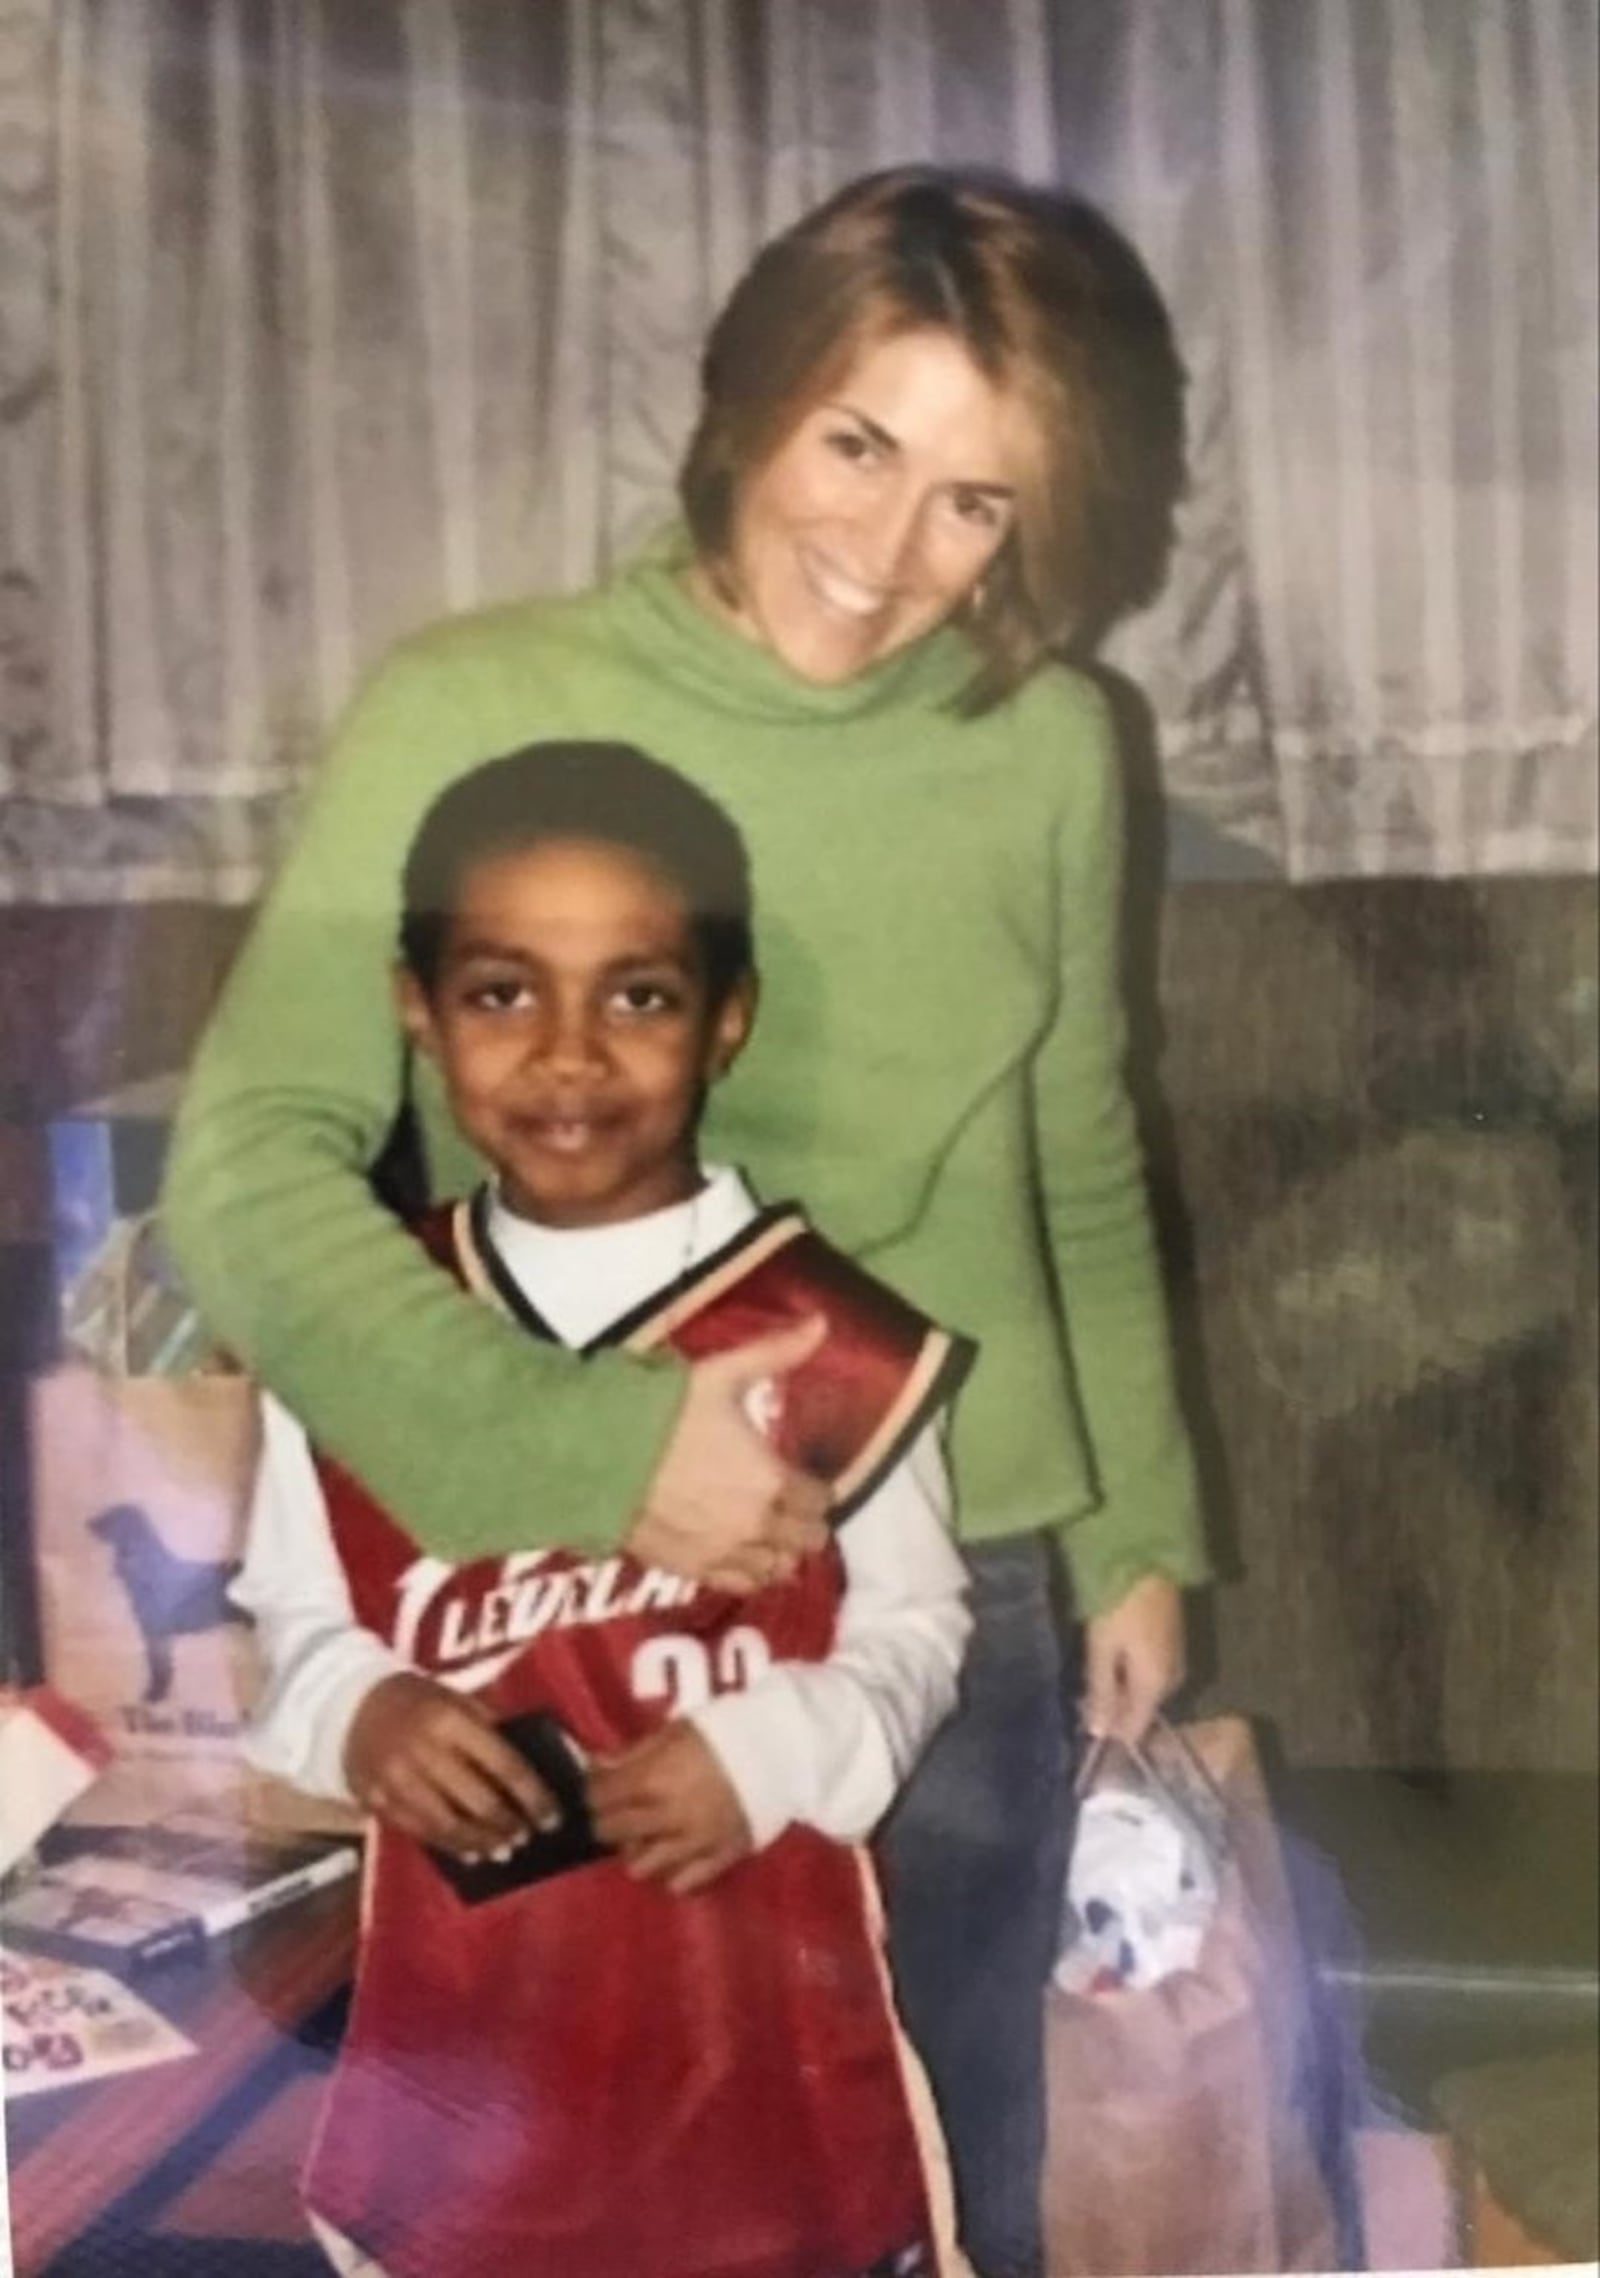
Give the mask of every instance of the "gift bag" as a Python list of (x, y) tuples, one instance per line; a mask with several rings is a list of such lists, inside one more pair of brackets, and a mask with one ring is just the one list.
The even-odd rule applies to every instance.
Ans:
[[(1312, 2067), (1311, 2010), (1287, 1884), (1248, 1725), (1221, 1718), (1154, 1740), (1141, 1774), (1159, 1790), (1162, 1759), (1180, 1764), (1184, 1792), (1173, 1799), (1185, 1830), (1200, 1837), (1215, 1869), (1214, 1901), (1192, 1962), (1149, 1984), (1100, 1977), (1097, 1990), (1068, 1991), (1054, 1982), (1046, 1994), (1047, 2152), (1042, 2190), (1048, 2278), (1141, 2278), (1147, 2274), (1335, 2269), (1341, 2266), (1340, 2234), (1305, 2095)], [(1210, 1798), (1210, 1810), (1194, 1811), (1196, 1796)]]
[(30, 1397), (31, 1525), (44, 1674), (50, 1686), (93, 1718), (112, 1746), (112, 1762), (73, 1813), (103, 1824), (136, 1824), (195, 1807), (276, 1825), (344, 1831), (355, 1823), (353, 1813), (306, 1797), (247, 1768), (241, 1754), (242, 1727), (260, 1692), (261, 1676), (251, 1627), (227, 1594), (239, 1557), (257, 1446), (256, 1390), (242, 1375), (120, 1376), (70, 1364), (34, 1381)]

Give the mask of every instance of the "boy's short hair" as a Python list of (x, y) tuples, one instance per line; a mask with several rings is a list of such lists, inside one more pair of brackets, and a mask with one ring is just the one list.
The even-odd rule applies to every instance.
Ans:
[(471, 769), (448, 787), (426, 812), (408, 851), (402, 877), (399, 955), (420, 986), (431, 993), (467, 872), (479, 862), (553, 840), (579, 840), (624, 849), (645, 861), (682, 896), (703, 967), (710, 1004), (715, 1010), (754, 968), (751, 885), (747, 850), (739, 830), (722, 806), (682, 775), (629, 744), (568, 739), (534, 743)]

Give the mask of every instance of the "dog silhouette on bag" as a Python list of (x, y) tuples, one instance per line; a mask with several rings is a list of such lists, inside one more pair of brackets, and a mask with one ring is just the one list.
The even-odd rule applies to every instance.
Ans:
[(137, 1503), (116, 1503), (88, 1519), (88, 1530), (109, 1547), (116, 1576), (126, 1595), (143, 1643), (148, 1675), (142, 1699), (149, 1705), (165, 1700), (172, 1686), (174, 1667), (171, 1641), (176, 1637), (210, 1631), (229, 1623), (248, 1625), (246, 1616), (228, 1600), (228, 1587), (238, 1571), (239, 1561), (194, 1559), (173, 1552), (163, 1540), (147, 1510)]

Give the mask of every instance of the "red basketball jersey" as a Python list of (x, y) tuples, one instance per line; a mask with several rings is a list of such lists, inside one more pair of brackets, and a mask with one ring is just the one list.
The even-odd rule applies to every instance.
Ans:
[[(469, 1908), (419, 1846), (385, 1829), (373, 1831), (352, 2017), (308, 2170), (308, 2203), (398, 2278), (945, 2278), (957, 2270), (943, 2156), (926, 2088), (892, 2006), (869, 1856), (794, 1826), (700, 1895), (676, 1899), (605, 1860)], [(830, 1651), (843, 1580), (836, 1549), (810, 1559), (789, 1583), (737, 1600), (615, 1556), (539, 1550), (453, 1566), (428, 1555), (334, 1463), (318, 1466), (358, 1618), (422, 1669), (480, 1694), (497, 1715), (548, 1707), (586, 1751), (612, 1752), (716, 1692), (747, 1686), (775, 1659), (821, 1659)], [(764, 1424), (777, 1447), (835, 1483), (842, 1513), (866, 1496), (953, 1387), (967, 1351), (815, 1237), (796, 1212), (772, 1210), (603, 1341), (701, 1356), (821, 1310), (831, 1333), (815, 1360), (776, 1386)], [(480, 1214), (464, 1204), (417, 1229), (430, 1252), (472, 1288), (549, 1335), (494, 1256)]]

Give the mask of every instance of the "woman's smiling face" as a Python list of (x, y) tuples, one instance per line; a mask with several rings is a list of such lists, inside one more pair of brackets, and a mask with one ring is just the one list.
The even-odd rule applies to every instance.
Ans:
[(1014, 442), (1017, 414), (952, 333), (928, 329), (899, 333), (867, 349), (745, 482), (734, 514), (730, 565), (736, 601), (719, 600), (705, 571), (696, 572), (695, 587), (703, 600), (805, 680), (822, 686), (845, 682), (935, 628), (964, 603), (1011, 532), (1015, 518)]

